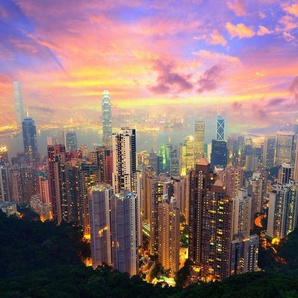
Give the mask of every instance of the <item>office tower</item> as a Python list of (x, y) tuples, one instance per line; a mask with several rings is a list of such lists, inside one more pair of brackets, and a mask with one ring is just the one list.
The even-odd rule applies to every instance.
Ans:
[(194, 137), (190, 135), (191, 136), (186, 136), (184, 140), (184, 144), (180, 146), (180, 174), (181, 176), (185, 176), (186, 174), (194, 168)]
[(39, 157), (38, 153), (37, 142), (36, 127), (34, 122), (32, 118), (28, 116), (23, 120), (22, 124), (23, 140), (24, 147), (25, 159), (28, 164), (35, 164), (35, 166), (38, 162)]
[(237, 237), (241, 234), (249, 235), (250, 234), (250, 230), (252, 226), (251, 218), (252, 218), (251, 214), (252, 210), (252, 197), (248, 195), (248, 191), (244, 189), (240, 189), (237, 194), (232, 200), (233, 200), (233, 230), (232, 228), (233, 237)]
[(282, 184), (286, 184), (289, 183), (289, 180), (293, 180), (294, 172), (294, 165), (290, 163), (283, 163), (278, 172), (278, 183)]
[(158, 230), (158, 236), (159, 240), (158, 251), (159, 260), (164, 269), (167, 270), (169, 269), (173, 272), (177, 272), (179, 269), (179, 260), (180, 238), (180, 213), (178, 208), (176, 207), (175, 198), (173, 197), (169, 200), (168, 195), (164, 195), (162, 202), (159, 203), (158, 208), (158, 218), (159, 223)]
[(152, 169), (155, 173), (157, 175), (159, 175), (161, 171), (162, 157), (158, 156), (152, 149), (150, 153), (149, 154), (148, 160), (148, 164)]
[(111, 139), (112, 135), (112, 120), (111, 101), (111, 97), (109, 92), (105, 90), (102, 94), (102, 120), (103, 134), (103, 138), (102, 140), (103, 146), (107, 147), (107, 149), (111, 149), (112, 147), (112, 143)]
[(231, 246), (231, 274), (241, 274), (249, 272), (258, 271), (258, 262), (259, 240), (259, 235), (252, 235), (248, 236), (244, 235), (239, 235), (238, 239), (233, 240)]
[(0, 146), (0, 166), (4, 166), (9, 164), (8, 153), (7, 147), (5, 146)]
[(22, 124), (24, 117), (24, 112), (22, 95), (21, 86), (20, 82), (16, 81), (15, 80), (13, 84), (14, 86), (14, 101), (15, 105), (16, 117), (17, 126), (19, 129), (22, 125)]
[(294, 170), (294, 178), (295, 182), (298, 182), (298, 134), (296, 137), (296, 148), (295, 155)]
[(285, 162), (290, 163), (291, 163), (292, 159), (292, 153), (295, 133), (290, 131), (278, 131), (276, 136), (276, 140), (275, 161), (275, 165), (278, 166)]
[[(62, 144), (66, 145), (66, 137), (65, 130), (59, 130), (58, 133), (57, 139), (55, 143), (58, 144)], [(47, 144), (50, 145), (54, 145), (52, 144)]]
[(218, 172), (218, 177), (223, 183), (226, 187), (227, 193), (230, 198), (235, 198), (238, 192), (243, 186), (244, 176), (244, 172), (242, 168), (240, 167), (228, 167), (224, 170)]
[(77, 144), (77, 139), (76, 132), (74, 131), (68, 131), (66, 134), (66, 150), (69, 151), (67, 150), (72, 150), (76, 151), (78, 149)]
[(135, 129), (122, 128), (119, 133), (112, 135), (113, 161), (113, 188), (115, 194), (120, 193), (121, 190), (125, 190), (134, 191), (136, 186), (134, 182), (136, 170), (136, 133)]
[(9, 168), (6, 166), (1, 166), (0, 164), (0, 202), (9, 201), (11, 201), (10, 187), (9, 172)]
[(272, 185), (272, 190), (269, 196), (269, 206), (268, 217), (267, 230), (266, 234), (271, 238), (277, 238), (281, 239), (285, 237), (297, 227), (298, 209), (298, 185), (292, 181), (288, 184), (276, 184)]
[(197, 121), (195, 122), (194, 139), (194, 155), (195, 163), (199, 161), (203, 156), (204, 158), (204, 151), (205, 133), (205, 122), (203, 121)]
[(138, 271), (137, 263), (138, 231), (138, 204), (136, 195), (126, 190), (121, 190), (121, 192), (112, 196), (111, 201), (111, 220), (112, 242), (112, 260), (114, 268), (122, 272), (127, 272), (131, 276), (136, 275)]
[(196, 166), (196, 169), (190, 172), (189, 218), (189, 258), (197, 265), (202, 266), (202, 276), (208, 279), (216, 279), (220, 280), (230, 275), (230, 245), (232, 229), (231, 223), (232, 211), (232, 201), (226, 196), (225, 188), (220, 180), (216, 180), (216, 177), (212, 170), (211, 166), (206, 158), (202, 158)]
[(112, 263), (112, 249), (111, 236), (110, 207), (110, 201), (113, 194), (112, 188), (106, 184), (102, 183), (89, 188), (88, 192), (90, 223), (91, 247), (92, 266), (95, 268), (104, 264), (111, 265)]
[(225, 168), (227, 165), (227, 145), (226, 141), (222, 140), (212, 140), (211, 160), (212, 167), (213, 166), (215, 166)]
[(165, 173), (169, 171), (169, 154), (168, 156), (169, 151), (167, 147), (163, 142), (160, 147), (160, 164), (159, 162), (160, 168), (160, 172)]
[(216, 140), (220, 141), (224, 141), (225, 139), (225, 119), (220, 115), (218, 115), (217, 118), (217, 136)]
[(87, 159), (88, 155), (88, 146), (86, 145), (81, 145), (79, 150), (82, 152), (82, 157), (84, 160)]

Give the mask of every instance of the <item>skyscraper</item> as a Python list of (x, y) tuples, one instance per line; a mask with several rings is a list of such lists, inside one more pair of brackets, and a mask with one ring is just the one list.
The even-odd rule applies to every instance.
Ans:
[(107, 147), (107, 149), (111, 149), (112, 145), (111, 136), (112, 138), (112, 120), (111, 101), (111, 97), (109, 92), (105, 90), (102, 95), (102, 121), (103, 133), (103, 137), (102, 141), (103, 145)]
[(273, 136), (269, 136), (265, 138), (265, 139), (263, 151), (263, 165), (268, 168), (270, 168), (274, 166), (274, 160), (275, 148), (275, 144), (276, 138)]
[(204, 150), (205, 132), (205, 122), (203, 121), (197, 121), (195, 122), (194, 141), (194, 155), (195, 163), (199, 161), (204, 155)]
[(125, 128), (121, 128), (120, 132), (112, 135), (113, 161), (113, 185), (114, 193), (117, 194), (122, 190), (134, 191), (137, 188), (134, 181), (136, 173), (136, 133), (135, 129)]
[(74, 150), (76, 151), (78, 146), (77, 145), (77, 139), (76, 132), (74, 131), (68, 131), (66, 134), (66, 150)]
[(275, 161), (275, 165), (278, 166), (285, 162), (290, 163), (291, 163), (292, 159), (292, 153), (294, 141), (294, 137), (295, 133), (290, 131), (278, 131), (276, 136), (276, 140)]
[(195, 164), (194, 159), (194, 137), (191, 135), (184, 137), (184, 139), (185, 141), (183, 145), (180, 146), (180, 174), (181, 176), (185, 176), (189, 171), (193, 169)]
[(218, 115), (217, 118), (217, 140), (220, 141), (224, 141), (225, 139), (225, 119), (220, 115)]
[(298, 181), (298, 134), (296, 137), (296, 149), (295, 154), (294, 169), (294, 179), (297, 183)]
[(212, 140), (211, 158), (211, 162), (212, 166), (217, 166), (225, 168), (227, 165), (227, 142), (223, 140)]
[(124, 190), (119, 193), (112, 196), (111, 201), (111, 220), (112, 242), (112, 259), (114, 268), (122, 272), (128, 272), (130, 276), (137, 274), (137, 261), (138, 233), (138, 219), (139, 215), (138, 210), (137, 196), (126, 190)]
[(14, 100), (15, 104), (16, 118), (17, 126), (20, 127), (22, 126), (22, 122), (24, 118), (24, 112), (22, 95), (21, 86), (20, 82), (16, 81), (15, 80), (13, 84), (14, 86)]
[(110, 265), (112, 262), (112, 252), (111, 233), (110, 210), (110, 201), (113, 193), (112, 188), (107, 185), (102, 183), (97, 185), (90, 188), (88, 192), (89, 204), (90, 223), (91, 237), (91, 251), (92, 263), (93, 269), (100, 265), (101, 267), (104, 263)]
[(25, 158), (27, 163), (37, 164), (38, 160), (38, 151), (37, 144), (36, 127), (34, 122), (32, 118), (28, 116), (23, 120), (22, 125), (23, 139)]

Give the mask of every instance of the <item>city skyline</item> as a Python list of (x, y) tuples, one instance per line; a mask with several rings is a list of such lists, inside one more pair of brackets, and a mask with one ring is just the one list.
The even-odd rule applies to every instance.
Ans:
[(109, 90), (113, 99), (113, 108), (158, 111), (178, 111), (186, 114), (188, 110), (200, 116), (221, 113), (229, 123), (235, 123), (239, 129), (277, 127), (289, 121), (294, 122), (297, 116), (298, 82), (297, 71), (297, 49), (298, 5), (292, 1), (247, 1), (243, 0), (215, 1), (168, 1), (164, 2), (150, 1), (107, 1), (82, 3), (75, 0), (70, 7), (68, 1), (45, 1), (41, 4), (31, 1), (6, 1), (0, 3), (0, 14), (3, 21), (0, 26), (1, 37), (0, 76), (2, 125), (11, 125), (15, 121), (13, 81), (21, 81), (24, 106), (30, 110), (45, 110), (52, 115), (59, 114), (69, 117), (79, 111), (99, 113), (101, 109), (100, 98), (103, 90)]

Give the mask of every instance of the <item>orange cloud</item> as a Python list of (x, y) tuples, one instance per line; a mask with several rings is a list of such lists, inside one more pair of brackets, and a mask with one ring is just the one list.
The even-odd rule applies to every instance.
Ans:
[(287, 7), (284, 7), (284, 10), (289, 13), (297, 17), (298, 17), (298, 4), (296, 3), (294, 4), (293, 4)]
[(242, 16), (246, 15), (246, 1), (244, 0), (235, 0), (232, 2), (233, 1), (228, 1), (227, 3), (229, 8), (234, 11), (234, 13), (238, 16)]
[(213, 30), (211, 34), (211, 44), (219, 44), (224, 46), (228, 43), (227, 42), (223, 36), (219, 34), (218, 30)]
[(248, 27), (242, 23), (236, 24), (238, 25), (233, 25), (232, 23), (228, 22), (226, 24), (226, 28), (232, 38), (236, 37), (243, 38), (249, 38), (254, 36), (255, 34), (253, 27)]

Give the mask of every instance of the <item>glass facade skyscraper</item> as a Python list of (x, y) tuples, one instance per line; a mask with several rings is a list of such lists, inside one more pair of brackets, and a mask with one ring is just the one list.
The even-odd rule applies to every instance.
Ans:
[(218, 115), (217, 118), (217, 140), (221, 141), (225, 140), (225, 120), (222, 116)]
[(102, 95), (102, 119), (103, 133), (103, 137), (102, 142), (105, 147), (107, 147), (107, 149), (111, 149), (112, 145), (111, 137), (112, 135), (112, 120), (111, 101), (111, 97), (109, 92), (108, 91), (104, 91)]
[(23, 140), (25, 157), (26, 161), (28, 164), (35, 163), (38, 161), (38, 153), (37, 142), (36, 127), (34, 122), (32, 118), (31, 117), (27, 117), (23, 120), (22, 124)]

